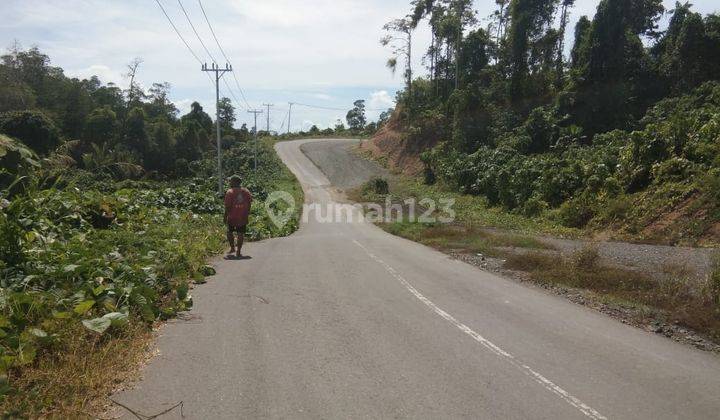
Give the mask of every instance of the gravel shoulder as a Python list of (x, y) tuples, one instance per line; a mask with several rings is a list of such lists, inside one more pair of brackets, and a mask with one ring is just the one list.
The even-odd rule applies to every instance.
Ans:
[[(562, 254), (569, 255), (585, 247), (592, 246), (597, 248), (604, 262), (627, 268), (659, 275), (676, 274), (680, 272), (689, 277), (704, 278), (712, 272), (714, 257), (718, 251), (712, 248), (697, 248), (642, 244), (608, 241), (594, 241), (574, 239), (565, 239), (542, 235), (536, 236), (550, 245)], [(302, 146), (301, 151), (324, 173), (334, 186), (342, 190), (356, 188), (374, 176), (387, 177), (392, 176), (388, 170), (376, 162), (362, 157), (355, 149), (360, 142), (356, 140), (329, 140), (321, 142), (309, 143)], [(494, 228), (488, 228), (489, 231), (504, 231)]]

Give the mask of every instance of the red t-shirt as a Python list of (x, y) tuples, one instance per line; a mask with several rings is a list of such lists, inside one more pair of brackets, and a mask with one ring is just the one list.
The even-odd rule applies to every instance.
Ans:
[(245, 188), (232, 188), (226, 192), (224, 201), (227, 217), (227, 224), (233, 227), (241, 227), (247, 225), (252, 201), (252, 194)]

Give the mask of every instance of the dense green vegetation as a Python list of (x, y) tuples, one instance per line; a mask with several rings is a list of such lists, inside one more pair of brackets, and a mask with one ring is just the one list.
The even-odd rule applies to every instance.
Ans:
[[(429, 75), (414, 79), (406, 46), (395, 45), (390, 65), (397, 65), (397, 58), (406, 57), (407, 86), (398, 96), (397, 126), (412, 143), (438, 145), (423, 155), (428, 182), (443, 181), (459, 192), (485, 196), (489, 204), (532, 217), (547, 216), (569, 227), (612, 227), (632, 236), (675, 243), (705, 236), (720, 219), (720, 209), (716, 197), (720, 181), (719, 140), (720, 84), (714, 81), (720, 74), (720, 16), (695, 14), (689, 4), (676, 4), (666, 30), (658, 30), (658, 22), (665, 11), (660, 0), (600, 0), (594, 19), (581, 18), (575, 29), (574, 44), (566, 58), (564, 40), (573, 0), (497, 0), (498, 8), (489, 27), (481, 29), (471, 2), (462, 0), (415, 0), (408, 16), (385, 27), (401, 39), (426, 19), (432, 30), (433, 42), (426, 54)], [(679, 209), (684, 217), (676, 218), (656, 229), (651, 226), (659, 216)], [(699, 216), (701, 220), (689, 224), (682, 220)]]
[[(213, 122), (197, 103), (182, 118), (169, 100), (167, 84), (154, 84), (148, 94), (132, 81), (139, 65), (130, 66), (130, 88), (123, 90), (111, 84), (102, 85), (98, 79), (80, 80), (68, 78), (35, 48), (27, 51), (16, 49), (2, 57), (0, 68), (0, 290), (0, 405), (5, 413), (39, 415), (49, 409), (73, 410), (112, 385), (113, 372), (93, 373), (95, 380), (69, 382), (76, 374), (64, 379), (69, 366), (105, 364), (107, 349), (131, 346), (118, 344), (118, 340), (129, 343), (156, 320), (170, 317), (192, 306), (191, 283), (200, 283), (215, 270), (206, 265), (206, 258), (223, 249), (222, 202), (217, 195), (217, 180), (212, 141)], [(245, 128), (233, 129), (234, 111), (229, 101), (223, 101), (221, 117), (225, 172), (241, 174), (256, 200), (247, 234), (250, 240), (286, 235), (297, 229), (298, 213), (282, 228), (272, 224), (263, 201), (271, 191), (280, 189), (291, 193), (302, 203), (300, 187), (275, 154), (269, 141), (259, 141), (255, 172), (254, 147)]]

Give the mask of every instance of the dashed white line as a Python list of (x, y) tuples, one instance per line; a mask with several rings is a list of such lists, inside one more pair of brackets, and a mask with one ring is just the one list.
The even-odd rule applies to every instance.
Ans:
[(504, 350), (470, 328), (436, 305), (416, 289), (392, 267), (373, 253), (366, 247), (356, 240), (352, 241), (365, 251), (367, 255), (381, 265), (413, 295), (437, 314), (495, 354), (502, 357), (512, 365), (534, 380), (539, 384), (556, 395), (588, 417), (597, 420), (606, 420), (607, 418), (600, 413), (542, 375), (517, 359), (511, 354)]

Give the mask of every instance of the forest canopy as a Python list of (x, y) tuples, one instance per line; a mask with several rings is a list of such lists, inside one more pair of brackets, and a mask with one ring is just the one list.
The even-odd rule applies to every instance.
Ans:
[[(438, 178), (465, 192), (487, 196), (489, 202), (511, 210), (533, 214), (553, 208), (565, 224), (578, 227), (600, 218), (598, 208), (610, 200), (632, 200), (638, 192), (651, 193), (663, 187), (670, 203), (695, 194), (710, 194), (718, 173), (720, 88), (720, 16), (695, 13), (690, 3), (677, 3), (672, 10), (665, 10), (661, 0), (600, 0), (594, 17), (581, 16), (575, 28), (568, 27), (575, 0), (496, 0), (496, 11), (488, 19), (478, 16), (469, 0), (415, 0), (410, 3), (408, 16), (401, 19), (410, 29), (429, 24), (432, 36), (431, 46), (423, 53), (427, 72), (418, 77), (405, 59), (406, 88), (399, 93), (395, 121), (410, 143), (438, 145), (423, 155), (429, 182)], [(409, 51), (401, 46), (392, 50), (394, 60), (408, 56)], [(390, 33), (402, 37), (413, 32), (399, 30), (396, 24), (385, 27)], [(664, 14), (669, 15), (669, 25), (661, 30), (659, 23)], [(565, 38), (573, 39), (572, 45), (565, 45)]]

